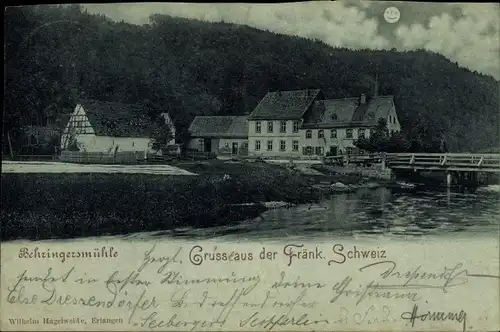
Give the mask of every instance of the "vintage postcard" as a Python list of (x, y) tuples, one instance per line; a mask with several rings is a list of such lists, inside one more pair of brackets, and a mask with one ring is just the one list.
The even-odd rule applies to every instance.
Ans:
[(8, 7), (5, 12), (5, 74), (2, 143), (0, 330), (5, 331), (499, 331), (500, 327), (500, 80), (500, 4), (333, 1), (273, 4), (169, 3), (123, 3)]

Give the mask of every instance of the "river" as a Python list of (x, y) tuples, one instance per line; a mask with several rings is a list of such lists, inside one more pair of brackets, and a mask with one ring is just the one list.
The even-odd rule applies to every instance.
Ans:
[(387, 188), (363, 189), (350, 193), (337, 193), (317, 204), (298, 206), (268, 210), (259, 217), (241, 222), (236, 225), (201, 229), (190, 228), (150, 233), (131, 234), (124, 238), (179, 238), (198, 240), (220, 238), (231, 241), (262, 241), (271, 242), (285, 239), (294, 240), (317, 241), (335, 237), (354, 238), (366, 237), (401, 239), (410, 237), (454, 235), (498, 236), (500, 209), (500, 193), (497, 185), (480, 189), (474, 193), (460, 193), (444, 189), (440, 191), (423, 191), (415, 193), (396, 193)]

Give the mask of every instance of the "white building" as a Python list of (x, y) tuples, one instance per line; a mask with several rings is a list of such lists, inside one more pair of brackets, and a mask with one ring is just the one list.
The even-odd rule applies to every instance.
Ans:
[(190, 126), (188, 131), (191, 137), (187, 147), (188, 149), (203, 152), (210, 152), (219, 155), (246, 155), (248, 151), (248, 125), (247, 116), (196, 116)]
[(280, 91), (267, 93), (249, 116), (249, 130), (248, 134), (249, 146), (249, 155), (266, 157), (277, 156), (293, 156), (297, 157), (303, 154), (301, 140), (301, 130), (305, 114), (309, 113), (316, 99), (322, 99), (322, 95), (320, 89), (308, 90)]
[[(135, 105), (91, 100), (87, 100), (77, 104), (61, 136), (61, 149), (64, 150), (77, 147), (79, 151), (90, 152), (100, 152), (107, 153), (129, 151), (149, 153), (155, 152), (151, 146), (151, 134), (156, 125), (152, 119), (139, 107)], [(169, 124), (172, 132), (172, 137), (171, 144), (175, 144), (175, 128), (171, 119), (168, 114), (162, 113), (165, 123)]]
[[(187, 148), (202, 151), (209, 151), (218, 154), (247, 154), (251, 156), (290, 158), (314, 155), (321, 156), (325, 155), (356, 154), (361, 152), (354, 144), (355, 140), (363, 137), (368, 138), (380, 119), (385, 119), (390, 134), (401, 130), (393, 96), (378, 96), (376, 92), (371, 96), (364, 94), (358, 97), (337, 99), (324, 99), (322, 92), (318, 89), (279, 91), (267, 93), (249, 116), (197, 116), (188, 128), (192, 138)], [(246, 151), (240, 148), (247, 146)]]
[(393, 96), (375, 96), (369, 97), (363, 94), (360, 97), (324, 100), (317, 100), (309, 113), (305, 114), (301, 129), (301, 134), (300, 143), (303, 149), (303, 154), (312, 155), (323, 155), (329, 152), (333, 155), (342, 154), (358, 154), (360, 151), (354, 146), (354, 141), (363, 137), (370, 138), (371, 130), (376, 127), (378, 122), (381, 118), (386, 120), (389, 133), (400, 131), (401, 127), (398, 118), (394, 102)]

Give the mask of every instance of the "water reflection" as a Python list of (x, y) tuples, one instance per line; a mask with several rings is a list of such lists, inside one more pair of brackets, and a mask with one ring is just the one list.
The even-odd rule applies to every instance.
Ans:
[(187, 229), (159, 233), (158, 236), (170, 236), (190, 238), (209, 238), (222, 236), (228, 239), (252, 240), (294, 238), (312, 239), (321, 237), (382, 235), (391, 237), (408, 236), (417, 236), (429, 234), (447, 234), (457, 232), (479, 233), (484, 232), (497, 232), (500, 212), (500, 198), (498, 192), (459, 193), (448, 190), (440, 192), (395, 193), (385, 187), (376, 189), (361, 189), (356, 192), (336, 194), (318, 204), (297, 206), (287, 209), (269, 210), (256, 219), (244, 221), (235, 226), (204, 229)]

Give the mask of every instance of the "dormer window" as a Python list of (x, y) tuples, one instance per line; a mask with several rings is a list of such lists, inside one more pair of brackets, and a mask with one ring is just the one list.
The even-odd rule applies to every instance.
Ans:
[(334, 112), (331, 116), (331, 120), (336, 121), (337, 119), (337, 114), (335, 113)]

